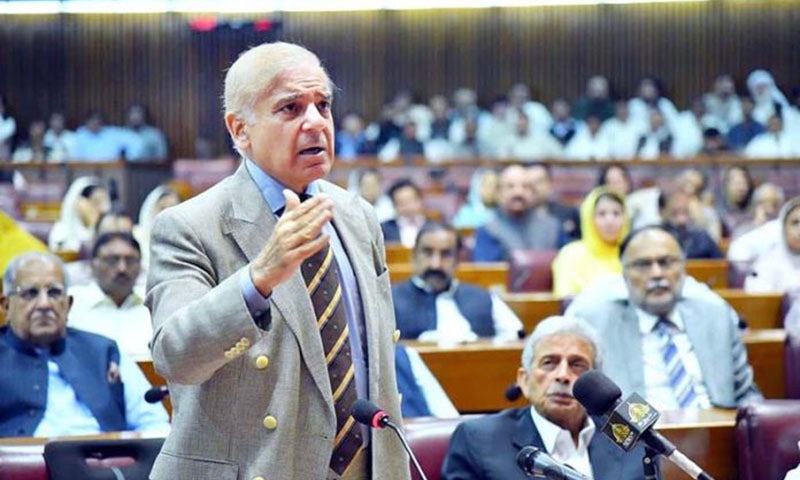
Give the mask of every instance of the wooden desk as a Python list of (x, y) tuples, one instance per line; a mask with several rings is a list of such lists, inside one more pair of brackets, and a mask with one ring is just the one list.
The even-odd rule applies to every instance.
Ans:
[[(474, 343), (449, 347), (440, 347), (434, 344), (414, 341), (404, 341), (406, 345), (416, 348), (461, 414), (497, 411), (514, 405), (521, 406), (526, 403), (521, 400), (510, 404), (504, 397), (504, 391), (516, 381), (516, 372), (521, 363), (522, 341), (495, 343), (490, 340), (480, 340)], [(767, 398), (785, 398), (785, 369), (784, 346), (786, 335), (783, 330), (762, 330), (750, 332), (743, 337), (750, 363), (753, 368), (756, 383)]]
[(520, 319), (523, 322), (524, 330), (528, 335), (539, 322), (549, 316), (562, 314), (562, 300), (549, 293), (534, 292), (518, 293), (510, 293), (506, 292), (501, 297)]
[[(501, 289), (502, 291), (506, 290), (509, 266), (506, 262), (477, 263), (465, 262), (459, 264), (455, 274), (456, 278), (464, 282), (481, 286), (488, 289)], [(388, 266), (392, 283), (398, 283), (409, 279), (412, 274), (412, 266), (408, 263), (390, 263)]]
[[(742, 290), (724, 289), (715, 291), (727, 301), (742, 318), (746, 319), (750, 329), (756, 330), (765, 329), (778, 329), (783, 328), (782, 308), (783, 296), (779, 294), (769, 293), (747, 293)], [(523, 323), (526, 332), (530, 332), (540, 321), (548, 316), (561, 314), (563, 305), (561, 300), (548, 293), (536, 292), (514, 293), (505, 292), (500, 296), (517, 315)]]
[(726, 259), (692, 259), (686, 261), (686, 273), (692, 276), (699, 281), (705, 283), (713, 289), (728, 289), (728, 264)]
[(387, 264), (410, 264), (412, 259), (412, 249), (406, 247), (398, 243), (386, 243), (385, 248)]
[(734, 309), (747, 323), (750, 329), (778, 329), (783, 328), (782, 305), (783, 299), (783, 295), (774, 293), (747, 293), (742, 290), (725, 289), (717, 291)]
[[(137, 360), (137, 364), (144, 374), (147, 379), (153, 387), (165, 385), (167, 384), (166, 380), (155, 371), (152, 360)], [(162, 401), (162, 403), (166, 409), (171, 419), (172, 417), (172, 409), (170, 397), (166, 396)]]

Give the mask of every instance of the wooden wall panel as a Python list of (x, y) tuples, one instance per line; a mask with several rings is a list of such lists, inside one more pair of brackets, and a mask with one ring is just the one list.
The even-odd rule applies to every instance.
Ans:
[[(155, 122), (165, 127), (176, 157), (192, 156), (196, 136), (210, 137), (224, 150), (228, 144), (220, 114), (220, 99), (225, 68), (244, 47), (277, 37), (303, 43), (321, 56), (337, 86), (336, 113), (354, 109), (373, 119), (379, 115), (381, 104), (402, 88), (409, 88), (423, 99), (464, 86), (477, 89), (484, 104), (519, 80), (531, 84), (535, 98), (547, 103), (559, 96), (574, 98), (582, 92), (586, 79), (595, 72), (608, 74), (618, 95), (631, 96), (640, 77), (651, 74), (659, 75), (678, 106), (684, 109), (691, 97), (708, 89), (718, 72), (731, 72), (743, 89), (746, 76), (753, 68), (769, 68), (785, 91), (800, 83), (800, 7), (799, 2), (716, 0), (706, 3), (409, 11), (290, 13), (272, 16), (281, 21), (281, 28), (268, 33), (228, 28), (209, 33), (191, 32), (187, 22), (198, 15), (128, 15), (0, 16), (0, 93), (6, 94), (22, 131), (32, 119), (46, 117), (50, 111), (64, 109), (71, 127), (77, 125), (91, 107), (103, 110), (111, 123), (121, 123), (125, 109), (136, 100), (148, 104)], [(228, 16), (225, 20), (248, 20), (258, 16)]]

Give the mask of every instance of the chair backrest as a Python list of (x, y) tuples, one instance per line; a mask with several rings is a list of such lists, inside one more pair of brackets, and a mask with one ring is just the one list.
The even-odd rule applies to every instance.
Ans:
[[(163, 438), (145, 439), (73, 440), (53, 441), (45, 445), (44, 456), (51, 480), (71, 480), (80, 479), (84, 480), (122, 478), (129, 480), (147, 480), (150, 472), (163, 443)], [(118, 471), (122, 476), (114, 474), (114, 470)]]
[(48, 474), (42, 454), (42, 444), (31, 444), (29, 445), (0, 445), (0, 480), (48, 480)]
[(762, 403), (748, 405), (740, 408), (737, 414), (736, 436), (739, 461), (739, 480), (783, 479), (787, 471), (797, 466), (800, 461), (800, 451), (797, 444), (800, 439), (800, 400), (767, 400)]
[(510, 258), (509, 281), (508, 290), (514, 292), (551, 292), (553, 288), (552, 267), (552, 262), (559, 250), (552, 250), (515, 250), (511, 252)]
[[(443, 419), (430, 417), (409, 419), (404, 420), (405, 426), (405, 435), (410, 447), (417, 459), (428, 480), (440, 480), (443, 461), (448, 449), (451, 435), (457, 426), (463, 421), (478, 416), (468, 415), (455, 418)], [(412, 464), (411, 466), (412, 480), (421, 480)]]

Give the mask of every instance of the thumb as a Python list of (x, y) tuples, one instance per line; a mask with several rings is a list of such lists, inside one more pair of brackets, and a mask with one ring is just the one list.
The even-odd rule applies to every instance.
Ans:
[(283, 193), (285, 200), (286, 205), (285, 206), (285, 211), (288, 212), (300, 205), (300, 199), (296, 193), (289, 189), (284, 189), (282, 193)]

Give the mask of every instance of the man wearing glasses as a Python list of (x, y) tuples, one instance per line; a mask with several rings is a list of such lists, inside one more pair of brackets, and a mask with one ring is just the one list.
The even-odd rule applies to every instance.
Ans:
[(61, 260), (50, 253), (27, 253), (12, 260), (3, 277), (3, 293), (0, 302), (7, 313), (7, 324), (0, 328), (0, 387), (0, 437), (88, 435), (111, 431), (135, 430), (165, 433), (169, 428), (167, 413), (161, 405), (149, 405), (142, 398), (149, 384), (135, 363), (120, 353), (115, 342), (102, 336), (67, 327), (67, 315), (72, 304), (72, 297), (66, 294), (66, 281)]
[(567, 315), (585, 319), (599, 330), (605, 354), (604, 370), (620, 387), (625, 395), (635, 392), (641, 394), (659, 410), (708, 408), (712, 406), (731, 408), (753, 401), (759, 401), (763, 398), (753, 382), (753, 372), (741, 340), (736, 313), (721, 297), (685, 274), (685, 257), (676, 239), (661, 226), (648, 226), (631, 232), (620, 247), (624, 286), (618, 289), (611, 283), (588, 289), (577, 296), (567, 311)]
[(121, 351), (137, 360), (150, 359), (149, 342), (152, 336), (152, 324), (149, 310), (145, 307), (143, 295), (134, 288), (141, 271), (141, 254), (139, 244), (130, 233), (111, 232), (101, 234), (96, 240), (92, 249), (90, 264), (92, 276), (92, 282), (86, 285), (72, 286), (69, 293), (74, 297), (74, 303), (69, 315), (70, 326), (102, 335), (110, 338), (116, 341)]

